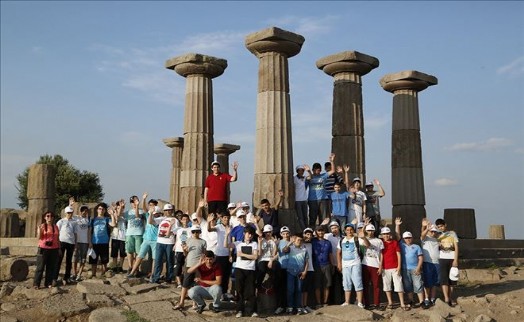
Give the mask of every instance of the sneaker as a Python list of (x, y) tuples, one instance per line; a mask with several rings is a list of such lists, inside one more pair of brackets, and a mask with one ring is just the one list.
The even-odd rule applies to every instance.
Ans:
[(307, 311), (305, 309), (299, 308), (297, 310), (297, 315), (302, 315), (307, 314)]
[(258, 317), (259, 315), (255, 312), (253, 312), (251, 316), (252, 317)]
[(293, 312), (293, 308), (292, 307), (288, 307), (286, 310), (286, 314), (292, 314)]
[(275, 310), (274, 314), (277, 315), (282, 314), (280, 313), (284, 312), (284, 308), (280, 307), (279, 307)]
[(182, 287), (182, 286), (180, 283), (178, 286), (177, 284), (177, 289), (181, 289)]
[(365, 305), (362, 303), (358, 303), (357, 306), (362, 309), (365, 309)]
[(432, 306), (434, 306), (436, 302), (436, 299), (433, 298), (433, 300), (432, 298), (430, 302)]
[(238, 311), (236, 315), (236, 318), (241, 318), (243, 316), (241, 311)]
[(428, 300), (425, 300), (422, 304), (422, 308), (425, 309), (429, 309), (431, 305), (430, 303), (432, 303)]
[(306, 312), (307, 313), (312, 313), (314, 310), (308, 306), (306, 306), (303, 308)]
[(343, 303), (339, 306), (345, 307), (343, 306), (347, 306), (350, 304), (346, 302)]
[(80, 275), (76, 277), (75, 280), (77, 282), (79, 282), (83, 280), (81, 276)]
[(197, 313), (200, 314), (204, 311), (205, 307), (205, 303), (204, 305), (199, 305), (196, 310)]

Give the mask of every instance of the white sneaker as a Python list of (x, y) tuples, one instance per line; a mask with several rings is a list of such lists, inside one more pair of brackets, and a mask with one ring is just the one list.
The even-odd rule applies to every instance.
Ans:
[(288, 307), (286, 310), (286, 314), (292, 314), (293, 312), (293, 308), (292, 307)]
[(279, 307), (275, 310), (274, 314), (277, 315), (282, 314), (280, 313), (284, 312), (284, 308), (280, 307)]
[(253, 312), (251, 316), (252, 317), (258, 317), (259, 315), (255, 312)]
[(242, 312), (240, 311), (238, 311), (236, 315), (236, 318), (241, 318), (242, 316)]
[(307, 311), (305, 309), (299, 308), (297, 310), (297, 315), (302, 315), (307, 314)]
[(342, 307), (347, 306), (350, 304), (346, 302), (345, 302), (341, 304)]
[(358, 303), (357, 306), (362, 309), (365, 309), (365, 305), (362, 303)]
[(307, 313), (312, 313), (314, 310), (308, 306), (306, 306), (303, 308), (306, 312)]

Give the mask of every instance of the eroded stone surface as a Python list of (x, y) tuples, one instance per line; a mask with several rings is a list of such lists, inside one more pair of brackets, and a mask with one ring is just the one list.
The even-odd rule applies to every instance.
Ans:
[(135, 311), (142, 317), (152, 322), (155, 321), (180, 321), (180, 319), (184, 318), (184, 314), (178, 310), (174, 310), (174, 305), (169, 301), (157, 301), (153, 302), (141, 303), (131, 305), (131, 309)]
[(91, 322), (126, 322), (127, 318), (122, 314), (122, 310), (121, 309), (111, 308), (102, 308), (94, 310), (90, 313), (88, 321)]
[(81, 282), (76, 285), (77, 290), (81, 293), (92, 294), (98, 294), (115, 295), (119, 296), (126, 295), (126, 291), (122, 287), (115, 285), (111, 285), (101, 284), (89, 282)]
[(61, 316), (68, 317), (76, 315), (90, 310), (83, 299), (82, 294), (78, 293), (73, 294), (61, 294), (53, 296), (46, 298), (43, 302), (43, 310), (46, 315), (55, 316)]

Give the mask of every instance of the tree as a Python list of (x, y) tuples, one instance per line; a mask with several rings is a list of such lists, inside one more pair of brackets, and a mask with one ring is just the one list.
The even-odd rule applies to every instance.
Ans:
[[(78, 203), (99, 202), (103, 199), (104, 195), (98, 174), (86, 171), (80, 171), (70, 164), (68, 160), (59, 155), (50, 156), (46, 154), (40, 157), (36, 164), (51, 164), (55, 166), (57, 171), (55, 182), (56, 188), (56, 205), (57, 209), (61, 209), (65, 207), (69, 204), (69, 198), (73, 196)], [(27, 190), (28, 184), (29, 166), (23, 172), (17, 176), (18, 185), (17, 185), (19, 205), (22, 209), (27, 209), (28, 205)]]

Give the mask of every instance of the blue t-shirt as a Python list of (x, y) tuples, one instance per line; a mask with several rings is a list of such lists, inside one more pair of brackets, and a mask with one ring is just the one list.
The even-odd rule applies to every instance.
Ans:
[(327, 173), (321, 173), (320, 175), (316, 176), (312, 176), (310, 180), (309, 181), (309, 185), (308, 200), (314, 201), (319, 200), (328, 199), (328, 198), (324, 185), (325, 180), (329, 177)]
[(288, 241), (281, 239), (278, 244), (277, 246), (278, 248), (278, 260), (280, 264), (282, 269), (286, 269), (287, 267), (288, 253), (283, 252), (283, 248), (288, 244)]
[(401, 251), (402, 265), (402, 269), (411, 270), (416, 269), (418, 262), (418, 256), (423, 256), (423, 252), (419, 245), (415, 244), (408, 245), (401, 239), (400, 245)]
[(96, 217), (90, 220), (90, 226), (92, 229), (92, 241), (91, 239), (92, 244), (108, 244), (109, 242), (109, 236), (108, 225), (110, 221), (111, 220), (107, 217)]
[(295, 276), (304, 271), (305, 265), (308, 260), (309, 256), (305, 245), (301, 245), (300, 248), (296, 247), (294, 244), (290, 246), (290, 250), (288, 254), (287, 267), (287, 272)]
[(143, 239), (146, 240), (151, 241), (155, 241), (157, 240), (158, 230), (158, 225), (151, 224), (147, 223), (148, 217), (151, 214), (147, 213), (145, 214), (146, 220), (146, 225), (145, 230), (143, 235)]
[(330, 241), (323, 239), (316, 238), (312, 240), (313, 260), (313, 264), (315, 269), (330, 264), (329, 256), (332, 251), (332, 246)]
[[(241, 225), (237, 225), (239, 226), (234, 227), (231, 232), (230, 235), (231, 238), (234, 238), (235, 241), (243, 241), (244, 235), (244, 229), (245, 227)], [(250, 223), (248, 223), (247, 226), (251, 226), (254, 230), (255, 228), (254, 224)]]
[(128, 224), (126, 234), (126, 236), (133, 236), (140, 235), (140, 236), (144, 234), (145, 226), (146, 220), (145, 222), (145, 217), (144, 213), (140, 208), (139, 212), (140, 216), (136, 217), (134, 209), (128, 210), (125, 215), (125, 219), (127, 220)]
[(332, 212), (335, 216), (346, 217), (349, 215), (348, 203), (349, 193), (346, 191), (342, 192), (335, 192), (331, 193), (330, 197), (332, 201)]

